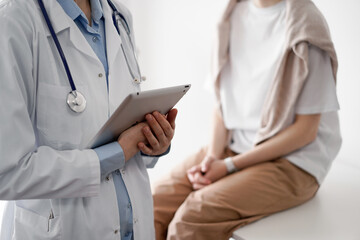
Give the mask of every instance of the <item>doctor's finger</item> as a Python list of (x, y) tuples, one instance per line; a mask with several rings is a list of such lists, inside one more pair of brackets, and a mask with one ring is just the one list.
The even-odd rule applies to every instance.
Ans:
[(140, 142), (139, 144), (138, 142), (138, 147), (142, 153), (143, 153), (150, 156), (153, 155), (153, 150), (150, 148), (146, 146), (147, 145), (142, 142)]
[(154, 151), (155, 151), (159, 150), (161, 146), (158, 140), (154, 135), (150, 129), (149, 127), (144, 127), (143, 129), (143, 133), (145, 136), (148, 142)]
[(172, 139), (174, 134), (174, 130), (171, 125), (165, 117), (166, 116), (164, 116), (158, 112), (154, 112), (153, 115), (156, 119), (159, 124), (164, 132), (167, 138), (171, 140)]
[(147, 114), (146, 117), (146, 119), (148, 123), (155, 135), (158, 140), (161, 144), (166, 145), (169, 141), (166, 136), (164, 131), (156, 119), (152, 114)]
[(174, 108), (175, 109), (172, 109), (168, 112), (167, 117), (167, 119), (173, 129), (175, 129), (175, 121), (177, 116), (178, 110)]

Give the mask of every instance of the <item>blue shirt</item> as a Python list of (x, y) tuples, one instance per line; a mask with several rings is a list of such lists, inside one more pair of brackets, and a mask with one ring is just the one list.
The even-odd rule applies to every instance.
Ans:
[[(100, 159), (101, 175), (103, 179), (110, 174), (112, 173), (117, 196), (120, 221), (121, 240), (129, 240), (133, 239), (133, 214), (130, 199), (125, 185), (121, 175), (118, 169), (124, 168), (125, 160), (123, 151), (121, 147), (117, 142), (114, 142), (94, 149)], [(88, 20), (83, 12), (73, 0), (57, 0), (69, 17), (74, 21), (97, 56), (103, 65), (106, 75), (106, 81), (108, 81), (108, 65), (106, 51), (106, 45), (104, 17), (103, 14), (102, 7), (99, 0), (90, 0), (91, 6), (91, 14), (92, 22), (90, 27)]]

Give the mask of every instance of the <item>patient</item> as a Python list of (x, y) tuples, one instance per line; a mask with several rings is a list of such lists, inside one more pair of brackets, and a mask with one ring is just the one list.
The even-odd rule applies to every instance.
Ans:
[(183, 162), (153, 186), (154, 209), (157, 240), (167, 239), (212, 240), (228, 239), (235, 229), (274, 213), (302, 204), (314, 196), (327, 173), (340, 148), (341, 141), (337, 111), (339, 107), (336, 94), (335, 84), (337, 68), (337, 58), (326, 22), (316, 6), (309, 0), (230, 0), (218, 27), (219, 31), (212, 72), (214, 86), (218, 102), (213, 113), (212, 135), (207, 146)]

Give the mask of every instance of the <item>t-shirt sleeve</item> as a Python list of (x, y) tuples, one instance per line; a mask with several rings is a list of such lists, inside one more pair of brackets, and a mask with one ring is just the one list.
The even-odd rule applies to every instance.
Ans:
[(339, 110), (339, 105), (336, 93), (336, 87), (332, 70), (332, 67), (330, 58), (326, 52), (314, 46), (310, 45), (309, 48), (309, 73), (308, 78), (300, 95), (296, 105), (295, 112), (298, 114), (315, 114), (335, 111)]

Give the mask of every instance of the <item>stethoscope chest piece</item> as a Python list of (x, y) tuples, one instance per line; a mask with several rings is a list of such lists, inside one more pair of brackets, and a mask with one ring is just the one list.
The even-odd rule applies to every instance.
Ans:
[(67, 99), (67, 103), (70, 109), (75, 112), (77, 113), (81, 113), (85, 110), (86, 106), (86, 100), (84, 96), (78, 91), (72, 91), (68, 94)]
[[(113, 22), (119, 34), (122, 38), (122, 42), (123, 42), (126, 48), (130, 49), (133, 54), (127, 54), (128, 50), (126, 52), (122, 43), (121, 47), (124, 54), (129, 71), (135, 83), (139, 84), (147, 78), (141, 76), (140, 68), (138, 63), (134, 46), (131, 38), (129, 25), (123, 15), (118, 12), (114, 4), (109, 0), (108, 2), (113, 11)], [(66, 59), (60, 43), (57, 37), (47, 12), (44, 5), (43, 0), (38, 0), (38, 2), (45, 20), (51, 34), (64, 66), (68, 79), (70, 85), (72, 90), (67, 96), (66, 100), (68, 105), (71, 110), (77, 113), (81, 113), (85, 110), (86, 106), (86, 102), (85, 98), (81, 93), (77, 91)]]

